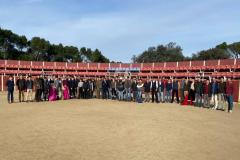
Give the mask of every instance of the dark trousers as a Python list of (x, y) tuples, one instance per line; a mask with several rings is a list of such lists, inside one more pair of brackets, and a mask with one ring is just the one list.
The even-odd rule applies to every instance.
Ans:
[(171, 101), (173, 104), (175, 94), (176, 94), (177, 102), (178, 103), (179, 103), (179, 99), (178, 90), (172, 90), (172, 101)]
[(14, 97), (13, 96), (13, 92), (15, 91), (11, 90), (8, 90), (8, 96), (7, 94), (8, 102), (9, 103), (13, 103)]
[[(44, 101), (47, 101), (48, 99), (49, 92), (48, 91), (44, 91), (43, 94)], [(41, 95), (40, 96), (41, 98)]]
[(233, 96), (231, 95), (227, 95), (228, 109), (229, 112), (231, 110), (232, 112), (233, 108)]
[(35, 98), (35, 99), (37, 102), (41, 101), (42, 90), (40, 89), (36, 89)]
[(83, 90), (81, 86), (79, 89), (78, 99), (83, 98)]
[(103, 92), (102, 99), (107, 99), (108, 97), (108, 90), (107, 89), (103, 89)]
[(73, 88), (70, 88), (70, 94), (71, 98), (75, 98), (75, 94), (76, 90), (74, 86)]
[(19, 90), (19, 102), (24, 102), (24, 91), (23, 90)]
[(85, 88), (82, 93), (83, 95), (83, 99), (87, 99), (88, 97), (88, 92)]
[(191, 89), (190, 88), (189, 95), (189, 100), (194, 101), (195, 101), (195, 91)]
[(116, 89), (114, 88), (111, 89), (112, 95), (112, 99), (115, 99), (117, 97), (116, 93)]
[(157, 91), (153, 90), (155, 91), (152, 91), (152, 103), (154, 103), (154, 99), (158, 104), (158, 96)]

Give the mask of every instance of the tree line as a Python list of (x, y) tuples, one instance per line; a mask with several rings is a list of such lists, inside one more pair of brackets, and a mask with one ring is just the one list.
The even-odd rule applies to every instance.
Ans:
[(27, 39), (26, 36), (21, 36), (12, 32), (13, 31), (0, 28), (0, 59), (22, 60), (35, 61), (48, 61), (71, 62), (99, 62), (106, 63), (110, 60), (104, 56), (99, 49), (92, 50), (91, 48), (81, 47), (83, 48), (78, 49), (78, 47), (72, 46), (65, 46), (61, 44), (51, 44), (49, 41), (39, 37), (34, 37), (30, 40)]
[(225, 42), (216, 46), (217, 47), (206, 50), (203, 50), (197, 53), (192, 55), (191, 57), (185, 56), (183, 55), (182, 48), (174, 42), (171, 42), (165, 45), (159, 45), (155, 47), (150, 47), (145, 51), (139, 55), (135, 55), (131, 58), (134, 63), (159, 62), (173, 62), (177, 61), (194, 60), (208, 60), (223, 59), (236, 58), (240, 58), (240, 42), (232, 43), (233, 44), (228, 44)]
[[(10, 30), (0, 28), (0, 59), (24, 60), (33, 61), (47, 61), (70, 62), (93, 62), (106, 63), (110, 62), (110, 60), (102, 54), (100, 50), (98, 49), (93, 50), (90, 48), (83, 47), (79, 49), (78, 47), (74, 46), (65, 46), (61, 44), (52, 44), (47, 40), (43, 38), (37, 37), (33, 37), (30, 41), (23, 35), (19, 35), (14, 33)], [(133, 55), (132, 62), (137, 63), (165, 62), (170, 62), (190, 60), (208, 60), (221, 59), (236, 58), (240, 58), (240, 42), (229, 44), (225, 42), (207, 50), (203, 50), (197, 53), (192, 54), (192, 56), (184, 56), (182, 47), (173, 42), (171, 42), (165, 45), (162, 44), (155, 47), (150, 47), (145, 51), (138, 55)], [(122, 62), (117, 62), (111, 61), (113, 63), (120, 63)]]

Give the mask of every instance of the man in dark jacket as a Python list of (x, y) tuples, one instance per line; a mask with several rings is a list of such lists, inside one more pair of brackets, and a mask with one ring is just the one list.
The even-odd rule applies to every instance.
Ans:
[(27, 92), (26, 100), (27, 102), (32, 101), (32, 97), (33, 87), (33, 81), (31, 77), (32, 76), (28, 76), (28, 78), (26, 82), (26, 86)]
[(223, 110), (225, 110), (225, 106), (224, 108), (225, 103), (226, 89), (226, 83), (224, 79), (225, 78), (221, 78), (221, 79), (218, 86), (219, 89), (218, 92), (219, 90), (218, 95), (219, 102), (218, 105), (218, 109)]
[(20, 76), (16, 83), (19, 91), (19, 100), (20, 104), (22, 102), (24, 102), (24, 92), (26, 88), (26, 82), (22, 75), (20, 75)]
[(211, 90), (211, 86), (209, 82), (209, 80), (206, 80), (203, 84), (203, 106), (207, 108), (211, 107), (210, 106), (211, 91), (209, 90)]
[(6, 83), (6, 85), (8, 93), (7, 97), (8, 99), (8, 103), (10, 103), (8, 104), (13, 103), (14, 99), (13, 93), (14, 91), (14, 84), (13, 77), (11, 76), (9, 76), (9, 78)]
[(83, 90), (83, 99), (88, 99), (89, 97), (89, 92), (90, 88), (88, 80), (84, 79), (83, 82), (83, 88), (82, 86)]
[(43, 88), (43, 98), (45, 102), (46, 100), (47, 102), (49, 93), (50, 87), (50, 78), (49, 81), (45, 75), (44, 79)]
[(212, 97), (211, 100), (213, 104), (213, 109), (217, 109), (218, 105), (218, 83), (216, 79), (214, 78), (213, 77), (213, 82), (211, 84), (211, 93)]
[(108, 99), (107, 95), (108, 97), (108, 83), (105, 77), (102, 82), (102, 92), (103, 96), (102, 94), (102, 99)]
[(118, 99), (121, 100), (119, 101), (124, 100), (124, 90), (125, 92), (124, 83), (122, 80), (122, 79), (119, 79), (117, 83), (117, 85)]
[(41, 76), (37, 76), (37, 77), (34, 82), (36, 92), (35, 93), (35, 98), (36, 102), (42, 101), (41, 100), (42, 90), (43, 86), (42, 85), (42, 81), (40, 77)]
[(145, 98), (144, 102), (150, 102), (150, 95), (151, 87), (150, 89), (151, 85), (151, 83), (148, 78), (146, 82), (145, 81), (143, 88), (144, 86), (144, 90)]
[(203, 84), (201, 79), (199, 79), (201, 78), (197, 79), (194, 85), (196, 86), (194, 86), (195, 90), (195, 99), (196, 101), (195, 106), (200, 107), (204, 106), (203, 105), (202, 98), (203, 100)]
[(155, 100), (157, 104), (158, 102), (159, 104), (158, 97), (158, 90), (159, 84), (157, 80), (155, 79), (151, 81), (151, 86), (150, 86), (152, 94), (152, 102), (153, 104)]
[(226, 94), (228, 105), (228, 112), (231, 113), (232, 113), (233, 107), (233, 83), (231, 79), (229, 78), (226, 84)]
[(171, 103), (173, 103), (174, 99), (175, 94), (176, 95), (177, 101), (177, 103), (179, 103), (179, 99), (178, 90), (178, 84), (179, 86), (178, 80), (174, 79), (173, 80), (173, 84), (172, 87), (173, 85), (172, 94), (172, 99)]
[(75, 82), (76, 84), (74, 77), (71, 77), (68, 82), (69, 83), (70, 97), (71, 98), (75, 98)]
[(136, 78), (134, 78), (131, 84), (131, 88), (133, 95), (133, 101), (135, 102), (137, 98), (137, 82)]

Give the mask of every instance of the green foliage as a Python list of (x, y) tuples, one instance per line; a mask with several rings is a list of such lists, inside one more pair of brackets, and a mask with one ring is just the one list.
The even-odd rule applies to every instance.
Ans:
[(225, 42), (216, 46), (217, 47), (206, 50), (201, 51), (195, 54), (192, 54), (192, 57), (185, 57), (183, 56), (181, 47), (176, 45), (176, 43), (170, 42), (169, 44), (165, 45), (160, 45), (156, 47), (150, 47), (149, 49), (138, 56), (135, 55), (131, 58), (134, 63), (139, 62), (137, 63), (148, 62), (168, 62), (172, 61), (173, 62), (186, 60), (184, 61), (195, 60), (210, 60), (221, 59), (236, 58), (240, 58), (240, 42), (234, 43), (229, 45)]
[(87, 49), (84, 47), (79, 50), (78, 49), (77, 47), (73, 46), (64, 46), (61, 44), (57, 44), (59, 45), (52, 44), (48, 41), (43, 38), (37, 37), (33, 37), (29, 42), (25, 36), (20, 36), (16, 34), (9, 30), (1, 29), (0, 27), (0, 59), (26, 60), (43, 61), (48, 61), (71, 62), (82, 62), (84, 59), (91, 62), (109, 62), (109, 61), (97, 48), (94, 52), (89, 48)]
[(146, 62), (148, 63), (153, 62), (165, 62), (176, 61), (180, 61), (184, 60), (184, 58), (181, 47), (177, 45), (175, 44), (177, 43), (170, 42), (169, 44), (165, 45), (160, 45), (156, 47), (152, 47), (148, 48), (148, 50), (143, 52), (143, 53), (138, 56), (134, 55), (132, 58), (133, 62), (141, 63)]

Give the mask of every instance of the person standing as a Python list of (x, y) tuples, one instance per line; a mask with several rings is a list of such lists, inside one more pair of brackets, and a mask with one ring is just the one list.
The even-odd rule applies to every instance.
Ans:
[(143, 88), (144, 86), (144, 90), (145, 98), (144, 102), (150, 102), (150, 95), (151, 87), (150, 89), (151, 85), (151, 83), (148, 78), (146, 82), (145, 81)]
[(188, 98), (189, 104), (189, 105), (193, 105), (193, 101), (195, 101), (195, 79), (191, 79), (191, 81), (189, 81), (189, 87), (190, 85), (189, 90), (189, 98), (188, 96), (189, 100)]
[(181, 99), (181, 103), (183, 103), (185, 97), (184, 96), (185, 80), (186, 79), (182, 79), (180, 83), (180, 89)]
[(83, 81), (81, 78), (78, 84), (78, 91), (79, 89), (78, 93), (80, 93), (78, 95), (78, 99), (82, 98), (81, 99), (83, 98)]
[(7, 97), (9, 105), (10, 104), (14, 102), (14, 94), (13, 96), (14, 90), (14, 84), (15, 86), (13, 79), (12, 75), (11, 77), (10, 75), (9, 78), (6, 83), (7, 90), (8, 92)]
[(62, 89), (61, 78), (60, 77), (58, 78), (59, 77), (54, 77), (54, 85), (56, 89), (57, 94), (57, 98), (58, 100), (62, 99)]
[(184, 99), (182, 103), (182, 105), (187, 105), (190, 103), (188, 101), (189, 97), (190, 83), (188, 79), (189, 78), (185, 79), (184, 84)]
[(195, 99), (196, 101), (195, 106), (200, 107), (204, 106), (203, 105), (202, 98), (203, 100), (203, 84), (200, 78), (196, 80), (198, 81), (195, 82), (195, 87), (194, 85), (195, 91)]
[(210, 103), (211, 91), (210, 93), (211, 87), (209, 81), (210, 80), (206, 80), (204, 84), (203, 85), (203, 106), (206, 108), (210, 108)]
[(63, 90), (62, 88), (63, 95), (63, 99), (66, 100), (70, 99), (70, 95), (69, 91), (68, 82), (64, 77), (62, 82)]
[(166, 87), (166, 83), (165, 78), (163, 78), (160, 80), (160, 85), (159, 90), (160, 94), (159, 92), (160, 97), (159, 95), (160, 98), (160, 101), (163, 103), (165, 103), (165, 99)]
[(153, 104), (155, 100), (156, 103), (160, 103), (158, 101), (158, 92), (157, 94), (158, 90), (158, 87), (159, 85), (157, 80), (155, 78), (152, 82), (151, 80), (151, 85), (150, 85), (152, 96), (152, 102)]
[(20, 75), (20, 76), (16, 83), (19, 91), (19, 100), (20, 104), (22, 102), (24, 102), (24, 92), (26, 88), (26, 82), (22, 75)]
[(142, 103), (142, 92), (144, 84), (143, 85), (142, 80), (139, 80), (137, 86), (137, 103)]
[(213, 108), (211, 108), (216, 110), (218, 106), (218, 84), (215, 78), (213, 78), (213, 82), (211, 84), (211, 96), (212, 94), (211, 100), (213, 104)]
[(131, 85), (131, 89), (133, 94), (133, 100), (135, 103), (137, 96), (137, 83), (136, 78), (134, 78)]
[(114, 77), (111, 84), (111, 90), (112, 94), (111, 92), (112, 98), (112, 99), (116, 99), (117, 95), (116, 90), (116, 81)]
[(123, 99), (124, 101), (124, 90), (125, 92), (124, 83), (122, 80), (122, 79), (119, 79), (118, 83), (117, 84), (118, 100), (122, 101)]
[(90, 92), (89, 90), (90, 94), (90, 97), (91, 99), (95, 97), (92, 96), (94, 96), (95, 84), (94, 80), (90, 79), (89, 82)]
[(107, 93), (107, 99), (111, 99), (112, 98), (111, 91), (111, 85), (112, 81), (109, 76), (106, 81), (107, 83), (107, 89), (108, 89), (106, 93)]
[(27, 92), (26, 101), (29, 102), (30, 101), (31, 103), (32, 99), (33, 87), (33, 81), (31, 77), (32, 76), (28, 76), (28, 78), (26, 82), (26, 86)]
[(104, 78), (102, 82), (102, 90), (103, 96), (102, 94), (102, 99), (108, 99), (107, 95), (108, 91), (108, 84), (106, 78)]
[(226, 84), (226, 94), (228, 105), (228, 112), (231, 113), (232, 113), (233, 109), (233, 83), (231, 79), (229, 78)]
[(173, 103), (174, 99), (175, 94), (176, 95), (177, 103), (179, 103), (179, 98), (178, 91), (179, 83), (178, 85), (178, 80), (174, 79), (173, 78), (173, 83), (172, 87), (173, 85), (172, 89), (173, 87), (172, 92), (172, 98), (171, 103)]
[(127, 78), (125, 81), (124, 86), (126, 94), (124, 95), (126, 95), (125, 98), (126, 101), (131, 101), (131, 79), (132, 78), (128, 77)]
[(97, 78), (96, 83), (96, 98), (99, 99), (101, 98), (101, 87), (102, 89), (101, 85), (102, 87), (102, 82), (100, 78)]
[(48, 101), (50, 86), (50, 81), (51, 81), (49, 77), (48, 79), (45, 75), (44, 79), (43, 88), (43, 97), (44, 101)]
[(169, 79), (166, 85), (166, 97), (165, 101), (169, 103), (171, 102), (171, 97), (172, 99), (171, 95), (172, 97), (172, 84), (171, 79)]
[(36, 89), (35, 94), (35, 98), (36, 102), (42, 101), (41, 100), (41, 91), (42, 85), (41, 87), (42, 84), (41, 83), (40, 76), (36, 76), (38, 77), (34, 80), (35, 91)]
[(226, 110), (225, 109), (224, 105), (225, 107), (225, 102), (226, 90), (226, 83), (224, 79), (225, 78), (221, 78), (221, 80), (218, 86), (219, 86), (218, 99), (219, 97), (218, 109), (222, 110)]

